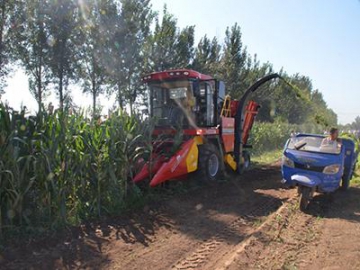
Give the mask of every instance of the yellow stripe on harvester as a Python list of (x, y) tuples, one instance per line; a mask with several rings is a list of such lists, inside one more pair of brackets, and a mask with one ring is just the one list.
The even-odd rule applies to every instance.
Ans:
[(193, 172), (197, 170), (198, 166), (198, 152), (199, 154), (197, 143), (195, 139), (194, 140), (191, 146), (187, 155), (186, 160), (187, 171), (189, 172)]

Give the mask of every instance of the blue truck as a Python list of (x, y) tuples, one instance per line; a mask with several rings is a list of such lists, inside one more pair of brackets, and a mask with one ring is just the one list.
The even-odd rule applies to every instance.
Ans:
[(300, 210), (305, 211), (315, 192), (328, 193), (333, 192), (341, 187), (347, 191), (351, 179), (354, 173), (357, 159), (357, 154), (355, 150), (355, 144), (353, 140), (344, 138), (340, 139), (333, 145), (324, 144), (326, 137), (322, 135), (306, 134), (298, 134), (291, 138), (286, 142), (283, 154), (281, 170), (282, 168), (283, 183), (289, 186), (297, 186), (300, 197), (299, 204)]

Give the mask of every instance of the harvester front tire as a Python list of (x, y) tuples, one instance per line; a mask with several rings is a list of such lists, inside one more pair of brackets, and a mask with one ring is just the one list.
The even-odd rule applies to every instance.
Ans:
[(242, 156), (243, 154), (243, 162), (244, 160), (243, 167), (243, 171), (248, 171), (250, 169), (251, 161), (250, 157), (250, 153), (246, 151), (243, 151)]
[(205, 182), (219, 180), (219, 179), (223, 174), (224, 167), (224, 163), (218, 150), (215, 145), (211, 144), (205, 144), (199, 146), (199, 164), (198, 173), (201, 181)]

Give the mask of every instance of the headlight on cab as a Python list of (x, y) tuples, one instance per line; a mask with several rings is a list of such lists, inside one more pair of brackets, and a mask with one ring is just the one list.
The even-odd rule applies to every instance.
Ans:
[(284, 154), (282, 158), (282, 163), (283, 165), (288, 167), (292, 168), (296, 167), (294, 165), (294, 162), (286, 156)]
[(340, 164), (334, 164), (332, 165), (326, 166), (323, 171), (323, 173), (328, 174), (337, 174), (339, 172), (340, 168)]

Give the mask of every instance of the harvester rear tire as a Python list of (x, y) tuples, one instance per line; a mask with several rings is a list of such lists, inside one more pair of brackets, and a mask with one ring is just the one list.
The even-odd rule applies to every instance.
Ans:
[(208, 143), (210, 144), (199, 145), (199, 154), (198, 173), (199, 177), (202, 182), (206, 182), (218, 180), (223, 176), (224, 166), (223, 158), (221, 156), (218, 150), (214, 144)]
[(248, 151), (244, 151), (243, 150), (241, 159), (242, 159), (240, 166), (236, 171), (236, 173), (240, 175), (242, 174), (250, 169), (251, 162), (250, 153)]

